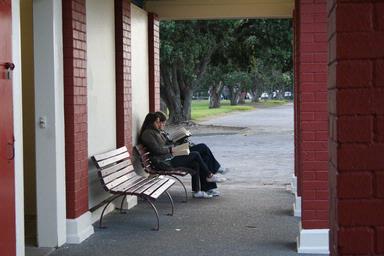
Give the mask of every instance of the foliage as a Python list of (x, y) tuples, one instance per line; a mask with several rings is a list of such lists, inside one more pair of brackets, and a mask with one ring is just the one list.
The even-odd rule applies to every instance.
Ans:
[(206, 71), (211, 58), (212, 53), (217, 49), (230, 29), (230, 22), (226, 21), (168, 21), (160, 23), (160, 45), (161, 95), (162, 100), (165, 102), (170, 112), (170, 121), (176, 123), (190, 118), (190, 107), (193, 90), (197, 87)]
[(282, 92), (286, 90), (292, 91), (293, 81), (292, 76), (291, 21), (282, 19), (278, 20), (264, 19), (253, 20), (249, 19), (241, 20), (179, 21), (164, 21), (160, 22), (161, 88), (161, 98), (169, 110), (171, 123), (191, 119), (191, 98), (194, 90), (211, 91), (211, 99), (217, 101), (209, 107), (220, 107), (220, 93), (224, 86), (229, 89), (231, 102), (232, 105), (244, 102), (244, 98), (247, 92), (251, 93), (256, 98), (264, 91), (270, 92), (278, 90)]

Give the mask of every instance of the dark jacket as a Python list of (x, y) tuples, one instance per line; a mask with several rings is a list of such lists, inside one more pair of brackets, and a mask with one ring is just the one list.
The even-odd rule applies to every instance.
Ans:
[(166, 139), (162, 134), (160, 130), (153, 128), (149, 128), (151, 129), (145, 129), (140, 138), (142, 144), (147, 148), (150, 153), (150, 157), (152, 162), (156, 164), (157, 162), (164, 161), (173, 157), (171, 153), (170, 154), (172, 145), (171, 142)]

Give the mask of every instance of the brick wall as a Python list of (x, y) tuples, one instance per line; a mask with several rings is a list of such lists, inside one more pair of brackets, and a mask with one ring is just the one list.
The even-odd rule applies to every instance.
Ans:
[(65, 144), (66, 170), (66, 185), (67, 219), (73, 219), (79, 217), (88, 210), (88, 165), (87, 118), (87, 95), (86, 72), (86, 21), (85, 0), (62, 0), (63, 14), (63, 32), (64, 78)]
[(327, 9), (326, 0), (307, 0), (305, 1), (297, 1), (298, 6), (297, 11), (299, 16), (298, 27), (299, 44), (298, 49), (299, 66), (298, 105), (299, 153), (299, 182), (302, 201), (302, 227), (305, 229), (321, 229), (328, 228), (328, 159), (328, 115), (327, 92), (327, 53), (328, 49), (327, 42)]
[(116, 141), (117, 147), (127, 146), (130, 151), (132, 147), (132, 98), (131, 75), (131, 25), (130, 0), (115, 0), (115, 45), (116, 53), (115, 51), (116, 65)]
[(330, 207), (330, 221), (331, 230), (330, 245), (331, 255), (384, 255), (384, 99), (384, 3), (379, 1), (328, 0), (329, 23), (328, 36), (330, 50), (329, 63), (329, 71), (330, 77), (328, 86), (330, 125), (330, 194), (331, 198)]
[(294, 70), (294, 140), (295, 152), (294, 167), (295, 171), (294, 172), (297, 179), (297, 195), (301, 197), (301, 185), (300, 156), (300, 111), (299, 97), (300, 95), (300, 63), (299, 52), (300, 42), (299, 38), (300, 30), (299, 31), (300, 26), (300, 22), (299, 12), (300, 8), (299, 1), (297, 0), (295, 2), (295, 9), (293, 13), (293, 48)]
[(159, 25), (159, 20), (157, 15), (149, 12), (148, 17), (148, 29), (149, 63), (149, 99), (150, 105), (149, 107), (150, 111), (155, 111), (160, 110), (160, 48)]

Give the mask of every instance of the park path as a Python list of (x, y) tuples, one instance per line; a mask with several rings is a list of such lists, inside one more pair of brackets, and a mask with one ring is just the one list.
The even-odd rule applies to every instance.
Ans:
[(243, 186), (247, 187), (258, 186), (275, 186), (284, 187), (290, 183), (293, 172), (294, 155), (293, 154), (294, 147), (293, 128), (293, 104), (286, 104), (278, 106), (265, 108), (258, 108), (252, 111), (242, 112), (236, 112), (223, 116), (200, 122), (200, 124), (213, 126), (246, 128), (228, 133), (203, 133), (196, 134), (192, 137), (192, 141), (196, 143), (204, 142), (209, 145), (220, 163), (231, 170), (227, 175), (232, 186)]

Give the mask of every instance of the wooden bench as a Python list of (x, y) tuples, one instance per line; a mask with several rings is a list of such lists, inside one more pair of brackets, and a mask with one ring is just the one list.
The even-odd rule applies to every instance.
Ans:
[(172, 212), (168, 215), (173, 215), (174, 209), (173, 199), (167, 191), (175, 182), (175, 180), (160, 176), (144, 177), (136, 174), (126, 147), (122, 147), (118, 149), (95, 155), (92, 158), (98, 170), (98, 176), (105, 190), (114, 195), (108, 199), (106, 205), (103, 210), (99, 222), (99, 227), (103, 229), (102, 222), (104, 212), (110, 203), (119, 197), (123, 197), (121, 203), (121, 210), (124, 201), (127, 195), (134, 195), (145, 200), (152, 208), (156, 215), (157, 221), (157, 225), (153, 230), (159, 230), (159, 216), (154, 201), (164, 193), (168, 196), (172, 207)]
[(177, 176), (185, 176), (189, 174), (193, 174), (195, 171), (191, 169), (183, 167), (177, 167), (162, 169), (156, 168), (151, 162), (150, 158), (150, 154), (149, 152), (144, 145), (140, 144), (135, 146), (136, 151), (139, 155), (142, 166), (145, 172), (152, 175), (161, 175), (173, 177), (175, 179), (181, 184), (184, 190), (185, 194), (185, 200), (182, 202), (187, 202), (188, 198), (188, 195), (187, 190), (184, 184)]

